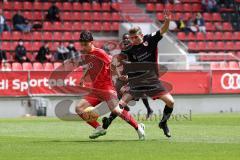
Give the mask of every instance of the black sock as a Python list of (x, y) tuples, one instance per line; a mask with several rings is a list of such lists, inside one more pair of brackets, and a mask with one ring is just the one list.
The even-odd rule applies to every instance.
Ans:
[(118, 116), (112, 112), (111, 113), (109, 116), (110, 123)]
[(149, 105), (148, 100), (147, 98), (142, 98), (142, 100), (146, 108), (148, 113), (152, 111), (152, 110)]
[(173, 108), (171, 108), (166, 105), (165, 106), (163, 113), (163, 116), (161, 122), (163, 122), (163, 123), (167, 122), (167, 121), (170, 117), (173, 110)]

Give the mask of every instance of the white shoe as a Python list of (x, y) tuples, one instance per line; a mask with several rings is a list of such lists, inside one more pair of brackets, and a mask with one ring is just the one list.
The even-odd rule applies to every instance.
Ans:
[(145, 128), (145, 125), (143, 123), (139, 123), (141, 124), (138, 124), (138, 128), (137, 132), (139, 137), (139, 140), (145, 140), (145, 130), (144, 132)]
[(94, 139), (100, 137), (98, 136), (102, 136), (106, 134), (106, 130), (101, 127), (103, 126), (101, 126), (97, 127), (95, 130), (94, 129), (92, 133), (89, 137), (90, 139)]

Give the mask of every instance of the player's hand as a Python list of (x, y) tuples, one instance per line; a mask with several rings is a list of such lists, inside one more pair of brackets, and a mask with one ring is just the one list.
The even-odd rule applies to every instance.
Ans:
[(119, 78), (119, 80), (123, 81), (127, 81), (128, 80), (128, 76), (126, 75), (121, 75)]
[(164, 20), (167, 21), (167, 20), (170, 21), (171, 19), (171, 14), (169, 10), (164, 10)]

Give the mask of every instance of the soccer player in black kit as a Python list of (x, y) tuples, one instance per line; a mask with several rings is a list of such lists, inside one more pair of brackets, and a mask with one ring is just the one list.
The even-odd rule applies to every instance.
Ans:
[[(165, 21), (161, 28), (157, 31), (151, 34), (143, 35), (140, 27), (134, 27), (129, 30), (130, 39), (132, 43), (132, 47), (124, 52), (128, 58), (128, 63), (125, 67), (128, 77), (128, 86), (122, 89), (123, 95), (119, 103), (119, 107), (125, 107), (128, 103), (130, 101), (136, 98), (139, 98), (147, 96), (151, 97), (155, 99), (160, 99), (165, 103), (165, 107), (163, 112), (163, 116), (160, 122), (159, 121), (159, 126), (167, 137), (171, 137), (171, 135), (168, 127), (167, 122), (170, 117), (173, 110), (174, 104), (174, 99), (159, 79), (158, 68), (158, 52), (157, 48), (158, 42), (162, 39), (162, 35), (167, 32), (169, 27), (170, 17), (169, 13), (165, 11), (164, 14)], [(148, 73), (145, 69), (149, 68)], [(152, 71), (149, 75), (147, 74)], [(155, 70), (154, 67), (151, 66), (155, 66)]]
[[(129, 34), (128, 33), (124, 33), (122, 37), (122, 41), (120, 43), (120, 47), (122, 52), (124, 52), (130, 48), (131, 46), (131, 42), (129, 38)], [(126, 85), (127, 81), (119, 78), (117, 78), (116, 81), (115, 86), (117, 93), (119, 99), (121, 99), (122, 95), (121, 91), (120, 91), (123, 86)], [(103, 126), (101, 126), (105, 129), (107, 129), (115, 118), (118, 116), (112, 112), (109, 116), (110, 117), (103, 117), (102, 122), (103, 122)], [(154, 111), (150, 108), (149, 103), (147, 97), (142, 97), (142, 100), (147, 110), (146, 120), (152, 116), (153, 112)], [(129, 111), (129, 107), (128, 106), (124, 106), (126, 107), (122, 108), (128, 111)], [(136, 100), (138, 100), (137, 98)]]

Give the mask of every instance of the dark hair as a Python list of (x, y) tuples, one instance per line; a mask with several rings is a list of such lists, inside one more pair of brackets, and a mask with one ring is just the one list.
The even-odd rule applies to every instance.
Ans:
[(122, 36), (122, 40), (129, 39), (126, 37), (130, 35), (128, 33), (124, 33)]
[(89, 42), (93, 41), (93, 37), (91, 32), (89, 31), (82, 31), (80, 34), (80, 36), (79, 41), (82, 42)]

